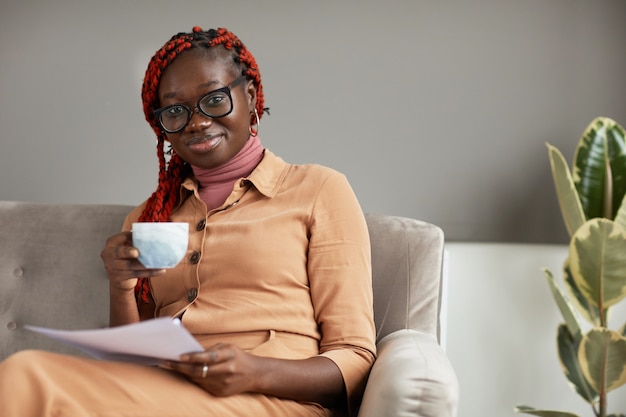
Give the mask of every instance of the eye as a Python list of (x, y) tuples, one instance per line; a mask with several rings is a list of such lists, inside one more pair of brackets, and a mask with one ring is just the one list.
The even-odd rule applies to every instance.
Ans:
[(213, 108), (222, 106), (228, 103), (229, 99), (228, 100), (228, 95), (222, 92), (218, 92), (216, 93), (210, 94), (202, 98), (200, 105), (204, 108)]
[(174, 105), (164, 109), (166, 110), (162, 113), (162, 117), (165, 117), (169, 119), (173, 119), (182, 118), (186, 117), (187, 109), (181, 105)]

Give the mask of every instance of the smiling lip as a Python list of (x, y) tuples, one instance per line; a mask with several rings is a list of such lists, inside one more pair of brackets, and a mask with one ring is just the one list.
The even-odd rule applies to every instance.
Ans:
[(206, 136), (194, 137), (187, 142), (187, 147), (194, 151), (201, 152), (205, 152), (209, 151), (213, 149), (220, 144), (224, 136), (220, 135), (204, 135)]

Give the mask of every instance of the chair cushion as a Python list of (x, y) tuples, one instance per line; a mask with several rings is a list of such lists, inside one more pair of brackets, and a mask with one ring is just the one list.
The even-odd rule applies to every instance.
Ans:
[(440, 296), (443, 259), (444, 233), (439, 227), (425, 222), (407, 218), (368, 213), (366, 217), (371, 239), (372, 253), (374, 312), (378, 340), (397, 330), (411, 328), (438, 337), (439, 329)]
[(378, 356), (369, 377), (358, 416), (362, 417), (405, 416), (424, 416), (441, 417), (456, 416), (459, 392), (457, 377), (445, 353), (433, 336), (417, 331), (408, 329), (397, 331), (386, 336), (378, 344)]
[(126, 214), (131, 210), (131, 206), (85, 205), (63, 205), (16, 202), (0, 202), (0, 338), (0, 360), (19, 350), (33, 348), (82, 354), (76, 350), (49, 338), (31, 332), (23, 328), (24, 324), (67, 329), (82, 329), (104, 327), (108, 325), (109, 297), (108, 279), (100, 257), (100, 253), (108, 236), (120, 231)]

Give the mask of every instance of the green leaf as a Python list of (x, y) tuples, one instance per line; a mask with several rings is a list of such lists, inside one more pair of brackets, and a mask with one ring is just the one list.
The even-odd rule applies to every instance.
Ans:
[(515, 412), (519, 412), (538, 416), (545, 417), (579, 417), (578, 415), (568, 412), (559, 411), (551, 410), (542, 410), (523, 405), (515, 406)]
[(613, 208), (614, 218), (623, 200), (626, 196), (626, 134), (624, 128), (612, 119), (606, 118), (601, 118), (606, 126), (606, 132), (609, 149), (609, 158), (611, 162), (611, 170), (613, 178)]
[(591, 404), (596, 403), (598, 399), (597, 391), (589, 384), (585, 377), (578, 358), (579, 346), (581, 339), (575, 339), (568, 330), (567, 326), (561, 324), (558, 329), (557, 343), (559, 358), (565, 375), (572, 387), (581, 397)]
[(585, 297), (577, 286), (572, 276), (569, 264), (569, 258), (567, 258), (563, 266), (564, 281), (567, 294), (572, 304), (576, 307), (578, 312), (590, 323), (595, 326), (601, 326), (601, 318), (599, 309)]
[(588, 125), (580, 139), (574, 155), (573, 178), (585, 215), (587, 219), (598, 217), (613, 219), (621, 201), (626, 192), (626, 148), (623, 128), (610, 118), (598, 117)]
[(584, 335), (580, 345), (578, 357), (581, 367), (586, 379), (595, 390), (599, 392), (609, 392), (626, 384), (626, 338), (618, 333), (614, 331), (604, 328), (596, 328)]
[(581, 339), (582, 336), (578, 320), (574, 312), (574, 308), (567, 298), (565, 297), (556, 283), (554, 277), (548, 269), (544, 268), (543, 270), (545, 274), (554, 299), (561, 313), (570, 333), (577, 342)]
[(625, 195), (618, 210), (614, 220), (619, 225), (626, 230), (626, 195)]
[(616, 223), (607, 219), (595, 218), (583, 224), (575, 233), (570, 242), (569, 251), (570, 266), (573, 279), (583, 295), (601, 309), (606, 309), (626, 297), (626, 232)]
[(586, 220), (582, 205), (572, 177), (566, 161), (561, 152), (555, 147), (547, 143), (553, 179), (562, 216), (567, 230), (570, 237)]

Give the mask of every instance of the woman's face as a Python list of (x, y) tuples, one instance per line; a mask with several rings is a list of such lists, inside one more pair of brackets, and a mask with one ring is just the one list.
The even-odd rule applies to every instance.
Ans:
[(199, 98), (212, 91), (229, 85), (239, 77), (232, 66), (228, 65), (222, 57), (215, 58), (215, 54), (205, 54), (187, 51), (175, 59), (167, 68), (161, 78), (158, 93), (161, 108), (176, 104), (182, 104), (195, 111), (184, 129), (176, 133), (168, 133), (167, 138), (178, 155), (191, 165), (203, 168), (214, 168), (222, 165), (235, 156), (244, 146), (249, 137), (250, 115), (256, 105), (256, 91), (252, 82), (248, 80), (234, 85), (230, 92), (234, 109), (226, 116), (213, 119), (198, 112), (196, 108)]

